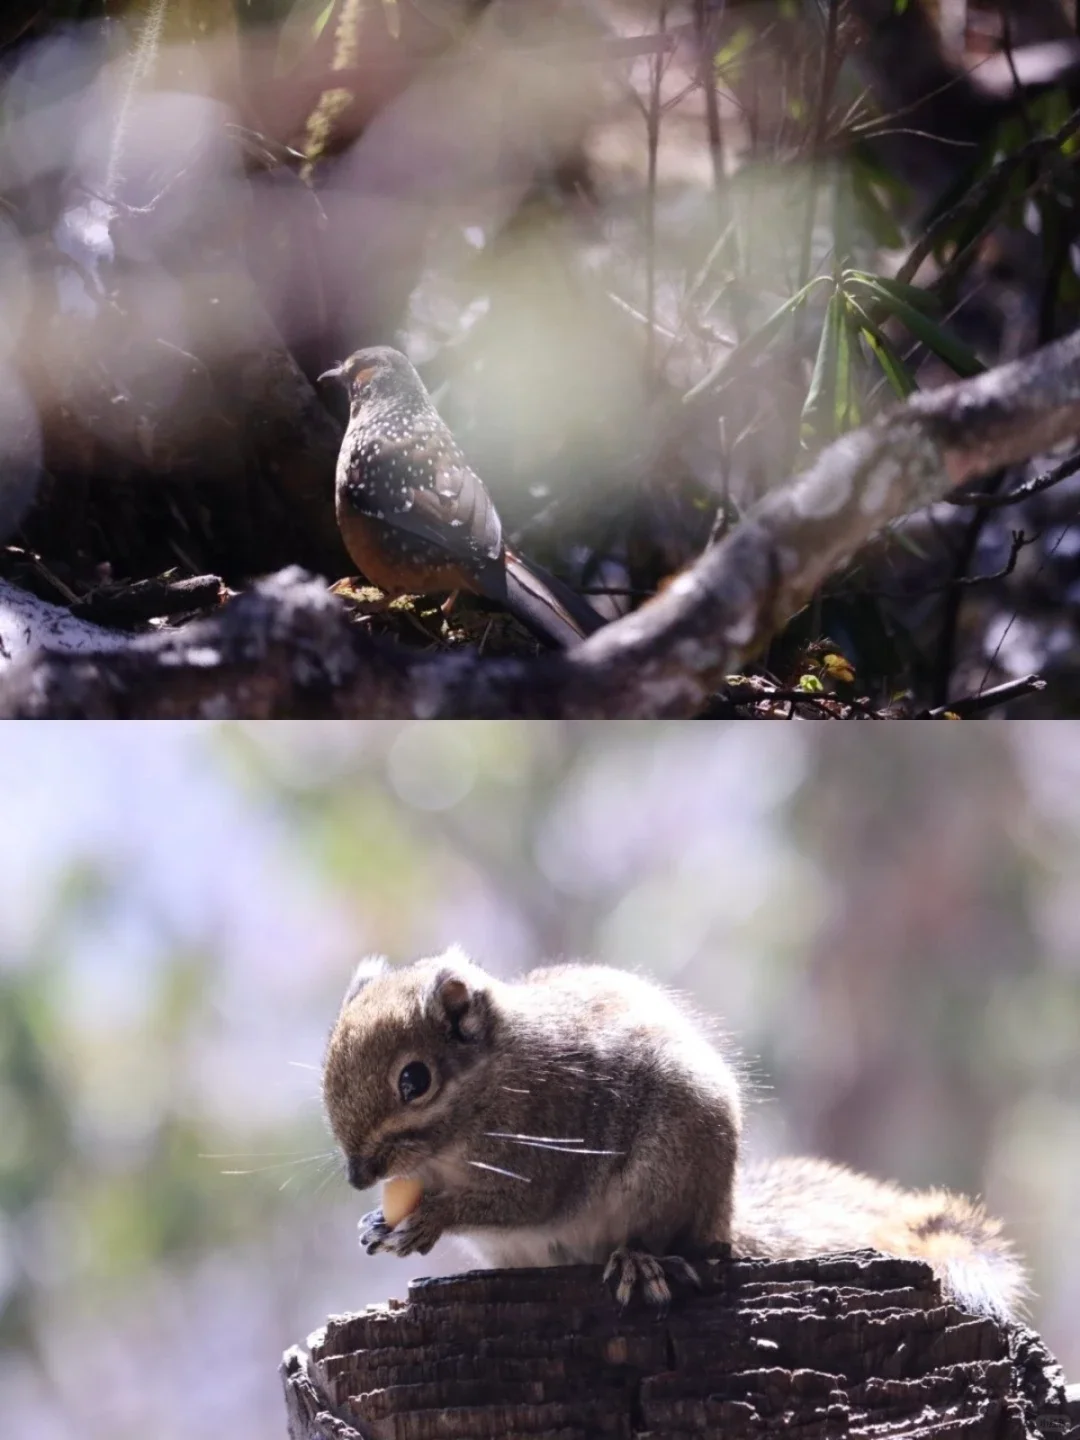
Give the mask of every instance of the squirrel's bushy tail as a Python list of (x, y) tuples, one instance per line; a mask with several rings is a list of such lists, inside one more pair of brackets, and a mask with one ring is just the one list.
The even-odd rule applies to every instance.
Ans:
[(998, 1224), (980, 1204), (946, 1190), (908, 1191), (827, 1162), (807, 1159), (785, 1159), (742, 1166), (736, 1185), (733, 1242), (736, 1253), (792, 1258), (871, 1247), (895, 1256), (925, 1260), (932, 1266), (946, 1296), (964, 1310), (1002, 1320), (1016, 1320), (1023, 1312), (1028, 1289), (1026, 1273)]

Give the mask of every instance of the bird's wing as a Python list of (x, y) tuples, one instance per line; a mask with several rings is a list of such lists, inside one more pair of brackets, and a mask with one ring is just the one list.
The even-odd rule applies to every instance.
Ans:
[(491, 497), (446, 429), (442, 433), (410, 434), (401, 438), (382, 436), (379, 449), (379, 467), (388, 495), (376, 494), (363, 482), (363, 463), (359, 466), (360, 483), (351, 490), (350, 503), (361, 512), (391, 525), (453, 556), (481, 563), (498, 561), (502, 553), (502, 527)]

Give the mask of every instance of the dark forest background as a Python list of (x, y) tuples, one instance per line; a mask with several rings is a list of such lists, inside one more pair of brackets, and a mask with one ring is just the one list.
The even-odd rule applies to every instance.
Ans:
[[(1080, 296), (1077, 232), (1080, 48), (1072, 0), (209, 0), (9, 0), (0, 24), (0, 582), (104, 626), (180, 626), (277, 567), (300, 563), (332, 584), (352, 576), (332, 515), (332, 476), (342, 417), (312, 379), (361, 343), (395, 343), (408, 350), (495, 497), (509, 537), (617, 615), (646, 599), (833, 440), (908, 395), (1016, 358), (1076, 329)], [(1069, 449), (1004, 468), (978, 484), (981, 502), (939, 503), (901, 522), (826, 582), (755, 667), (824, 715), (933, 706), (1037, 672), (1052, 682), (1020, 714), (1076, 711), (1077, 461)], [(505, 618), (463, 602), (449, 621), (430, 600), (388, 611), (367, 588), (344, 587), (357, 625), (416, 648), (481, 643), (486, 653), (533, 654), (533, 642)], [(0, 641), (10, 657), (47, 623), (4, 589)], [(85, 647), (102, 637), (52, 622), (51, 642)], [(744, 691), (725, 699), (754, 714), (772, 709)]]

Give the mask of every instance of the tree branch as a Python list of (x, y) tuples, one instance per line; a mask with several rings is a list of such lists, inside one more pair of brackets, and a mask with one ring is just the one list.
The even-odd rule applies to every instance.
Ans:
[(921, 712), (916, 718), (925, 719), (943, 718), (948, 715), (954, 715), (960, 718), (970, 718), (986, 712), (1002, 704), (1045, 690), (1047, 681), (1036, 675), (1029, 675)]
[(109, 653), (76, 656), (39, 651), (14, 662), (0, 685), (0, 715), (286, 717), (671, 717), (696, 715), (728, 674), (760, 652), (828, 576), (876, 531), (976, 476), (1039, 454), (1080, 434), (1080, 331), (1023, 359), (970, 380), (917, 396), (829, 446), (808, 471), (774, 490), (737, 527), (642, 608), (603, 629), (572, 652), (533, 660), (484, 659), (472, 653), (417, 654), (378, 643), (350, 624), (345, 610), (323, 587), (296, 570), (285, 570), (232, 601), (210, 619), (137, 639)]

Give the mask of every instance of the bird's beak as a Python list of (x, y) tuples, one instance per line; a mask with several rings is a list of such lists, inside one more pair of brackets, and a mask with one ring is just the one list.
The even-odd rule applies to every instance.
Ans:
[(325, 371), (317, 377), (317, 383), (322, 383), (329, 380), (341, 382), (345, 380), (345, 369), (344, 362)]

